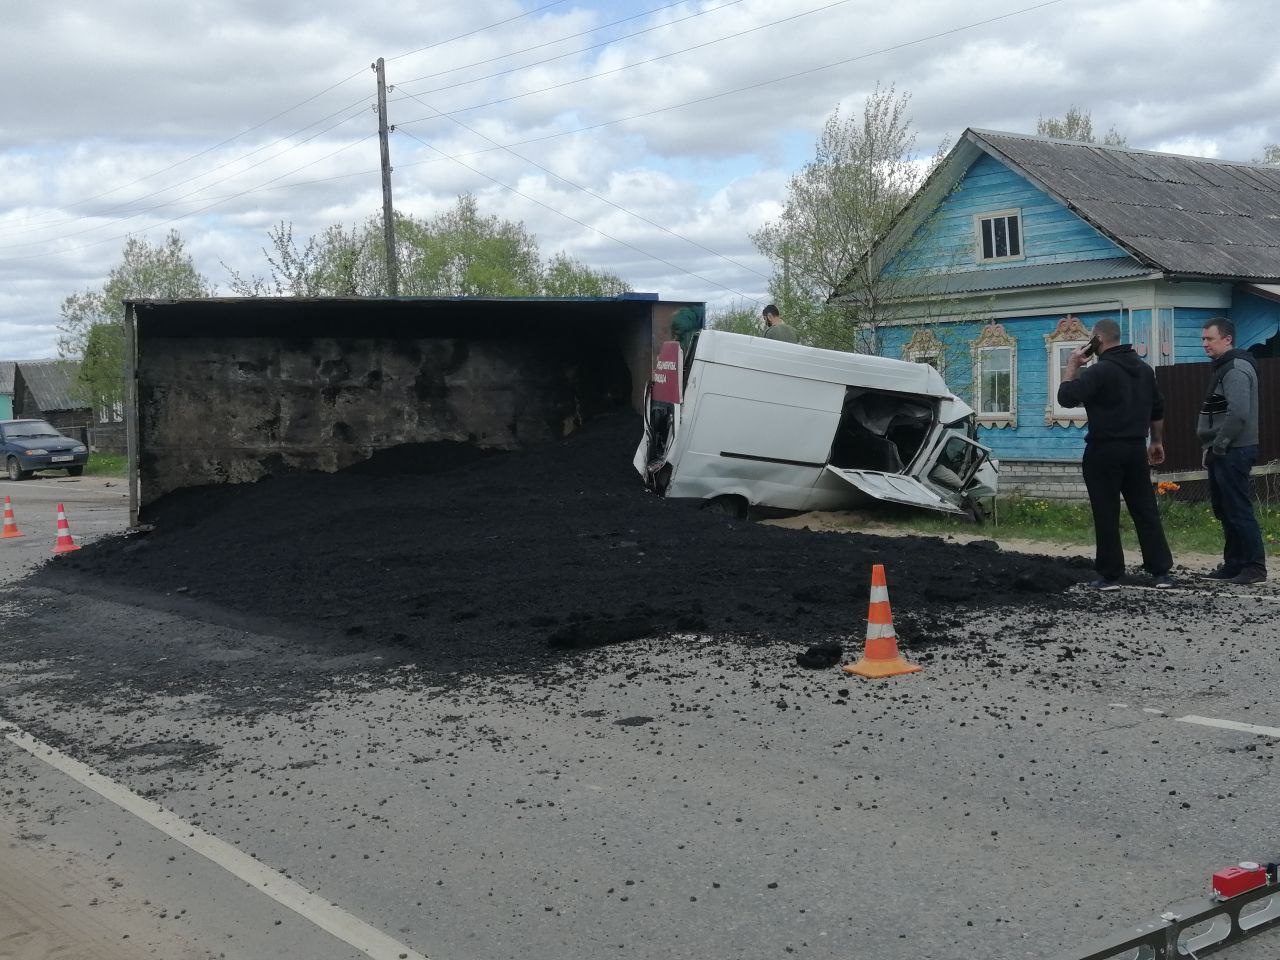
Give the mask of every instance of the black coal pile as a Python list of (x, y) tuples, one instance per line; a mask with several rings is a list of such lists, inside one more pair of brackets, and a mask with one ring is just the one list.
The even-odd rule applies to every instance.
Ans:
[(871, 564), (884, 563), (901, 638), (919, 645), (961, 635), (973, 612), (1003, 606), (1057, 606), (1070, 602), (1062, 590), (1088, 574), (1054, 560), (951, 545), (936, 538), (890, 538), (784, 529), (731, 519), (646, 493), (630, 465), (640, 428), (634, 416), (618, 414), (597, 419), (570, 439), (523, 451), (488, 455), (452, 444), (421, 445), (384, 454), (342, 473), (284, 475), (250, 485), (181, 491), (154, 506), (154, 533), (106, 539), (44, 567), (38, 577), (86, 579), (159, 602), (202, 603), (271, 629), (272, 623), (354, 649), (390, 644), (440, 666), (561, 656), (567, 651), (674, 633), (789, 641), (805, 645), (862, 636)]

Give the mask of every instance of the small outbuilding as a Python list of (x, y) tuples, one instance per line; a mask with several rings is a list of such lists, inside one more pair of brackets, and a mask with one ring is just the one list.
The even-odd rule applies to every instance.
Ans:
[(0, 361), (0, 420), (13, 419), (13, 405), (14, 381), (16, 369), (16, 363), (12, 361)]
[(89, 444), (94, 412), (85, 400), (78, 397), (75, 387), (80, 365), (75, 360), (56, 359), (16, 361), (13, 385), (13, 417), (20, 419), (43, 419), (66, 434)]

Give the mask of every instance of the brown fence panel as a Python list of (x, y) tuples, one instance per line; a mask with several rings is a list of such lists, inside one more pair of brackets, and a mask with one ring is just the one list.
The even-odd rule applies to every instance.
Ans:
[[(1157, 378), (1165, 400), (1165, 434), (1166, 462), (1161, 469), (1163, 473), (1199, 469), (1201, 465), (1201, 449), (1195, 433), (1195, 425), (1203, 395), (1209, 384), (1212, 371), (1212, 363), (1202, 362), (1156, 367)], [(1280, 459), (1280, 358), (1262, 358), (1257, 360), (1259, 370), (1261, 411), (1260, 426), (1260, 464)]]

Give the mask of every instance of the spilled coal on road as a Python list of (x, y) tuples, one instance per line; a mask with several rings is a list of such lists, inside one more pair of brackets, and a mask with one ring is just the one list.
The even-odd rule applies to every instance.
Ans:
[(1048, 609), (1073, 602), (1063, 591), (1089, 572), (1066, 562), (945, 543), (939, 538), (890, 538), (790, 530), (731, 520), (686, 504), (664, 502), (643, 489), (630, 464), (640, 429), (634, 415), (614, 413), (562, 441), (508, 454), (448, 443), (396, 448), (338, 474), (289, 474), (247, 485), (181, 490), (153, 507), (154, 532), (109, 538), (43, 568), (37, 581), (66, 588), (92, 581), (178, 603), (199, 603), (291, 628), (355, 652), (373, 645), (400, 648), (425, 666), (463, 670), (500, 660), (530, 666), (574, 649), (663, 634), (711, 634), (806, 645), (839, 638), (861, 640), (871, 564), (885, 563), (900, 637), (914, 649), (960, 639), (972, 611), (1031, 603)]

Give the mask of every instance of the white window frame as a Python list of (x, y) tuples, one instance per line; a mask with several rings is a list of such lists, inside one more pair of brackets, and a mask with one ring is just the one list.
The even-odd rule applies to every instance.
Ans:
[(1061, 373), (1058, 362), (1061, 349), (1068, 348), (1074, 350), (1088, 343), (1091, 337), (1089, 332), (1077, 317), (1069, 315), (1060, 319), (1054, 331), (1045, 335), (1048, 391), (1045, 415), (1045, 425), (1068, 427), (1086, 425), (1087, 417), (1083, 407), (1061, 407), (1057, 401), (1057, 392), (1061, 382)]
[(944, 342), (929, 327), (921, 327), (916, 329), (902, 350), (902, 358), (910, 362), (929, 363), (945, 380), (945, 364), (946, 354)]
[[(1018, 261), (1025, 259), (1026, 242), (1023, 217), (1020, 208), (1011, 208), (973, 215), (976, 262), (982, 264)], [(983, 235), (983, 222), (994, 221), (1003, 218), (1016, 218), (1018, 226), (1018, 254), (988, 257), (984, 256)], [(994, 232), (992, 248), (994, 253)]]
[[(992, 323), (987, 325), (971, 346), (973, 361), (973, 391), (974, 407), (978, 425), (996, 428), (1014, 428), (1017, 424), (1017, 341), (999, 324)], [(1007, 411), (984, 411), (983, 385), (985, 358), (997, 350), (1009, 351), (1009, 403)]]

